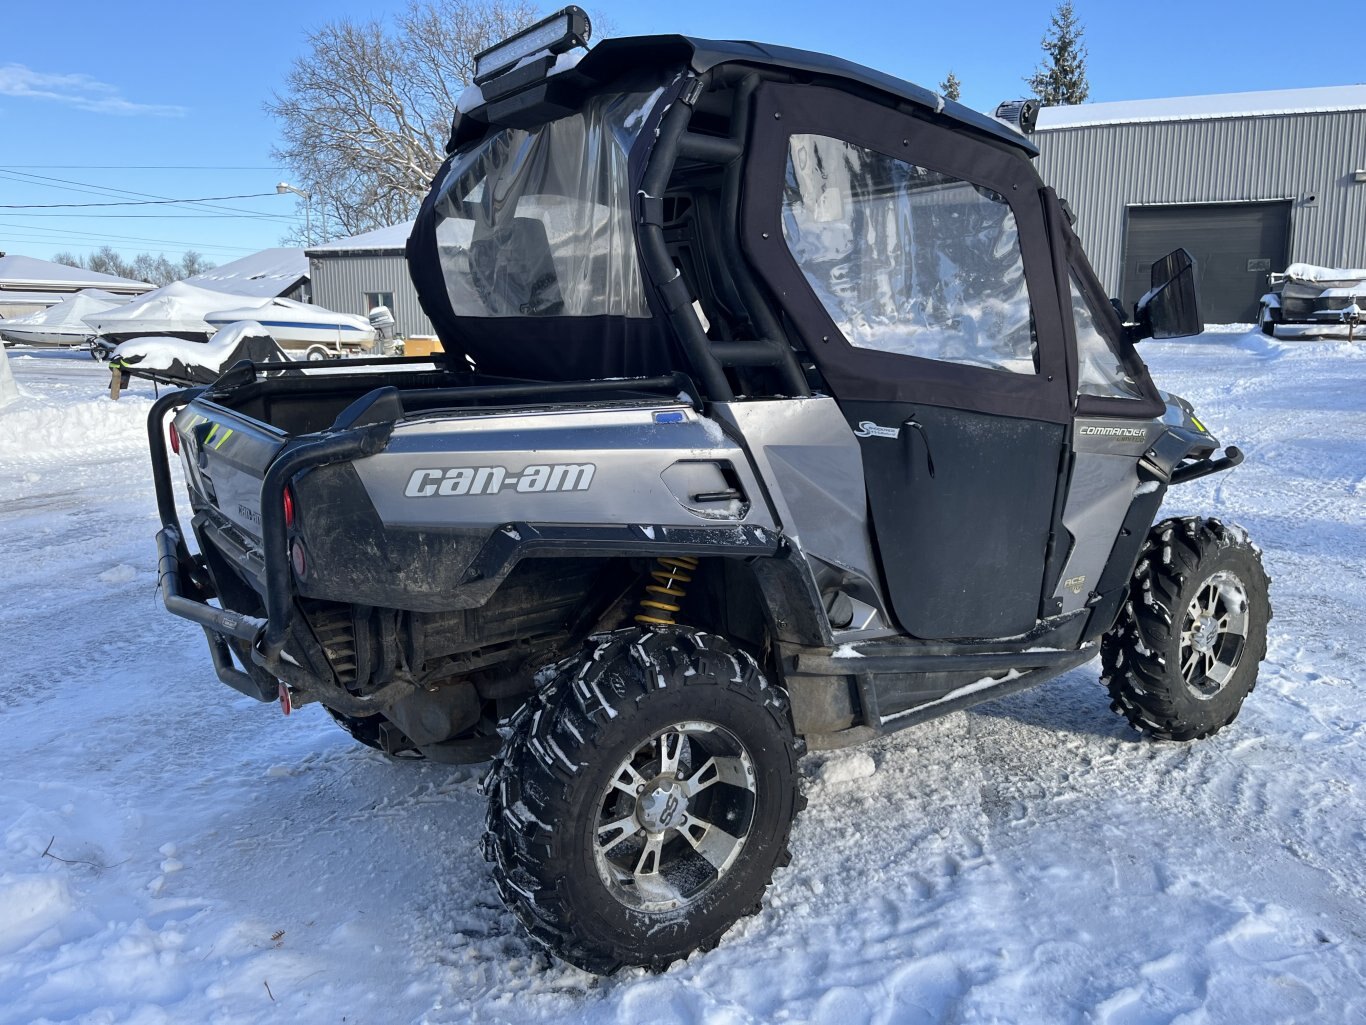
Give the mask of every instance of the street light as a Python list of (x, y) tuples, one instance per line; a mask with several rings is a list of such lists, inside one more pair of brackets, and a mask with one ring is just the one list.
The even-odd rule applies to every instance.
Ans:
[(284, 182), (278, 182), (276, 188), (277, 194), (293, 193), (303, 198), (305, 202), (306, 237), (310, 245), (312, 241), (311, 228), (311, 194)]

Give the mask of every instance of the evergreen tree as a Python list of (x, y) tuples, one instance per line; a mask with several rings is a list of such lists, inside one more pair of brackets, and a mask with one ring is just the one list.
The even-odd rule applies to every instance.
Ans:
[(1050, 29), (1041, 42), (1046, 58), (1026, 81), (1034, 95), (1038, 97), (1044, 106), (1056, 106), (1083, 103), (1090, 93), (1086, 73), (1087, 50), (1083, 42), (1084, 29), (1077, 19), (1071, 0), (1064, 0), (1051, 17)]
[(954, 73), (950, 70), (945, 80), (940, 83), (939, 91), (944, 98), (949, 100), (956, 101), (960, 100), (961, 88), (961, 83)]

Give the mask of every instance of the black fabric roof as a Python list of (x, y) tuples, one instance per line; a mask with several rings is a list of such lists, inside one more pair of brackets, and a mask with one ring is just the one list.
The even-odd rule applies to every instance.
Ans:
[(845, 79), (935, 112), (941, 116), (1011, 144), (1033, 157), (1039, 152), (1031, 141), (1001, 122), (954, 101), (944, 99), (935, 92), (887, 74), (844, 59), (825, 54), (771, 44), (733, 40), (712, 40), (676, 35), (607, 38), (592, 48), (578, 65), (579, 72), (603, 81), (637, 65), (667, 61), (685, 61), (699, 74), (727, 62), (760, 65)]

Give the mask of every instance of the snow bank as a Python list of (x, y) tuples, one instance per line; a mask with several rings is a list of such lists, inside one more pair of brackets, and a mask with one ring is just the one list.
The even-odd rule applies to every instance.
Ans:
[(27, 462), (124, 449), (135, 451), (146, 447), (145, 425), (151, 402), (145, 398), (130, 396), (117, 403), (104, 396), (73, 402), (59, 402), (29, 397), (14, 402), (6, 408), (0, 421), (0, 462)]
[(21, 395), (13, 376), (9, 362), (7, 350), (0, 344), (0, 409), (18, 400)]

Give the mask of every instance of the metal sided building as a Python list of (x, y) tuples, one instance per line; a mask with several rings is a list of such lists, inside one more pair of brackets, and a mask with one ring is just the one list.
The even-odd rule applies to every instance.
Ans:
[(393, 314), (399, 336), (435, 335), (435, 330), (421, 309), (415, 289), (409, 276), (405, 255), (406, 241), (412, 227), (412, 221), (312, 247), (307, 250), (313, 302), (333, 311), (365, 316), (378, 305), (387, 306)]
[(1297, 261), (1331, 267), (1366, 267), (1366, 86), (1358, 85), (1043, 108), (1032, 137), (1040, 149), (1038, 172), (1074, 208), (1079, 234), (1103, 284), (1129, 308), (1147, 290), (1151, 263), (1181, 245), (1195, 257), (1202, 316), (1207, 323), (1254, 322), (1270, 273)]

